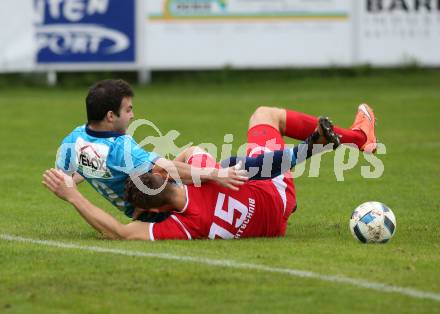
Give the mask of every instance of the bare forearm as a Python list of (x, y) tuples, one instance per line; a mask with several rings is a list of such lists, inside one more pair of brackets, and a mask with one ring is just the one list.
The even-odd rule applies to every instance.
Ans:
[(162, 159), (156, 164), (160, 167), (166, 170), (170, 177), (176, 181), (180, 181), (185, 184), (195, 183), (195, 184), (206, 181), (213, 180), (214, 176), (218, 170), (214, 168), (202, 168), (192, 167), (188, 164), (180, 161), (171, 161)]
[(213, 176), (218, 169), (212, 168), (205, 168), (191, 167), (189, 164), (181, 162), (173, 162), (179, 176), (184, 183), (198, 183), (199, 181), (204, 182), (208, 181), (213, 180)]
[(148, 234), (146, 231), (148, 228), (148, 223), (136, 221), (126, 225), (122, 224), (110, 215), (90, 202), (77, 190), (76, 185), (72, 177), (54, 168), (44, 171), (42, 184), (59, 198), (68, 202), (73, 205), (82, 217), (94, 228), (108, 238), (113, 239), (140, 240), (149, 240)]
[(76, 209), (81, 216), (94, 228), (101, 233), (106, 237), (112, 239), (119, 239), (123, 238), (122, 231), (123, 225), (113, 217), (101, 209), (97, 207), (91, 203), (84, 197), (78, 192), (75, 196), (68, 200)]
[[(160, 157), (156, 162), (156, 167), (164, 169), (176, 182), (180, 182), (188, 184), (192, 183), (199, 186), (202, 182), (211, 181), (217, 182), (219, 185), (238, 191), (240, 186), (244, 184), (247, 180), (246, 174), (246, 170), (239, 170), (239, 167), (232, 167), (220, 170), (216, 168), (203, 167), (192, 167), (188, 164), (180, 161), (171, 161)], [(183, 160), (188, 161), (190, 149), (184, 154), (178, 155), (178, 160)]]

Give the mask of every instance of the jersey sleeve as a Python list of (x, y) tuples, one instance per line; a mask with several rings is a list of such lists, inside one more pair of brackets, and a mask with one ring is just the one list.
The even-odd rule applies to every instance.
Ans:
[(139, 172), (144, 173), (150, 171), (153, 167), (155, 163), (160, 157), (160, 156), (153, 152), (148, 152), (141, 148), (131, 136), (124, 136), (115, 149), (117, 150), (116, 152), (117, 158), (120, 162), (118, 164), (122, 166), (120, 170), (128, 174), (135, 172)]
[(67, 174), (73, 174), (76, 170), (76, 166), (74, 160), (75, 160), (74, 156), (75, 152), (75, 141), (74, 143), (71, 133), (62, 141), (61, 145), (58, 149), (56, 159), (56, 168), (61, 170)]
[(164, 221), (159, 223), (151, 223), (149, 226), (149, 237), (151, 241), (162, 240), (191, 240), (192, 238), (187, 228), (182, 220), (182, 216), (176, 213), (172, 215)]

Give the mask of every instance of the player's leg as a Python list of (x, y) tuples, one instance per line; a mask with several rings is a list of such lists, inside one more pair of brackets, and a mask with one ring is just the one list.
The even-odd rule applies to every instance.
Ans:
[(247, 156), (254, 155), (260, 153), (270, 151), (281, 150), (285, 147), (285, 143), (282, 137), (282, 128), (283, 128), (281, 116), (283, 115), (283, 110), (278, 108), (270, 108), (270, 111), (265, 109), (269, 107), (261, 107), (256, 110), (249, 120), (248, 137), (248, 145)]
[[(284, 127), (283, 122), (285, 122), (285, 110), (277, 108), (259, 107), (254, 113), (249, 120), (247, 157), (259, 158), (264, 153), (261, 166), (255, 168), (262, 178), (272, 178), (269, 184), (275, 188), (275, 194), (279, 194), (279, 200), (283, 205), (283, 221), (280, 227), (281, 231), (280, 234), (284, 234), (286, 227), (288, 217), (296, 208), (296, 195), (292, 176), (290, 171), (281, 171), (280, 175), (274, 177), (274, 173), (273, 168), (274, 164), (279, 164), (282, 169), (290, 169), (291, 155), (285, 152), (285, 144), (282, 134)], [(270, 156), (276, 151), (281, 151), (282, 153), (278, 162), (274, 160), (274, 155)]]
[[(298, 163), (304, 161), (312, 156), (312, 155), (331, 148), (336, 149), (340, 144), (339, 136), (334, 132), (332, 123), (326, 118), (320, 117), (316, 129), (304, 142), (291, 148), (277, 149), (272, 151), (271, 149), (265, 149), (263, 154), (258, 154), (254, 157), (241, 157), (233, 156), (221, 162), (222, 167), (225, 168), (241, 162), (246, 170), (251, 173), (251, 179), (256, 180), (267, 179), (270, 173), (270, 179), (288, 171)], [(266, 135), (276, 128), (267, 124), (253, 126), (248, 132), (248, 136), (259, 137)], [(253, 148), (258, 150), (262, 145), (257, 142)], [(254, 143), (256, 139), (252, 139), (248, 143)], [(314, 144), (324, 144), (318, 147)], [(254, 156), (254, 153), (248, 153), (248, 155)], [(326, 144), (332, 144), (331, 147)], [(263, 173), (267, 174), (264, 177)]]
[[(315, 131), (319, 118), (301, 112), (285, 109), (262, 106), (256, 109), (250, 119), (249, 128), (259, 124), (268, 124), (278, 129), (281, 133), (283, 135), (300, 140), (304, 140), (310, 136)], [(335, 126), (334, 131), (341, 136), (341, 143), (353, 143), (361, 149), (365, 146), (367, 139), (366, 131), (359, 128), (347, 129)]]
[[(258, 125), (269, 125), (277, 130), (283, 135), (285, 134), (286, 122), (286, 110), (284, 109), (273, 107), (259, 106), (254, 112), (251, 116), (249, 120), (249, 130)], [(316, 122), (315, 125), (316, 128)]]
[[(291, 110), (286, 110), (286, 122), (285, 135), (296, 139), (303, 140), (308, 137), (315, 128), (318, 120), (318, 118), (307, 114)], [(360, 148), (365, 144), (366, 140), (366, 135), (362, 131), (358, 130), (345, 129), (337, 126), (334, 127), (335, 132), (341, 136), (341, 143), (353, 143)]]
[[(324, 144), (333, 143), (333, 149), (336, 149), (340, 143), (339, 136), (335, 134), (333, 126), (327, 118), (313, 118), (314, 123), (313, 128), (310, 128), (308, 135), (304, 138), (305, 142), (296, 147), (284, 150), (284, 142), (282, 138), (287, 132), (289, 127), (286, 118), (288, 110), (279, 108), (262, 106), (258, 108), (251, 116), (249, 121), (247, 157), (256, 157), (255, 159), (245, 158), (244, 163), (246, 171), (248, 167), (254, 169), (252, 179), (257, 180), (276, 176), (289, 170), (295, 166), (297, 162), (301, 162), (311, 157), (313, 153), (319, 153), (323, 149), (313, 149), (315, 144)], [(222, 166), (233, 165), (241, 158), (232, 157), (228, 160), (222, 161)], [(264, 147), (265, 156), (261, 156), (257, 157), (255, 153), (261, 153), (261, 147)], [(261, 142), (267, 139), (266, 143)]]
[[(374, 130), (375, 120), (374, 113), (369, 106), (364, 104), (359, 107), (355, 122), (350, 130), (334, 127), (326, 118), (318, 118), (302, 113), (284, 109), (269, 107), (259, 107), (250, 118), (249, 124), (247, 157), (232, 157), (221, 162), (223, 167), (234, 165), (240, 161), (244, 163), (246, 170), (250, 168), (258, 170), (251, 179), (257, 180), (275, 176), (295, 166), (297, 162), (303, 161), (319, 151), (313, 149), (313, 144), (322, 144), (333, 143), (335, 148), (343, 141), (347, 142), (360, 134), (363, 135), (363, 142), (355, 142), (361, 149), (369, 152), (374, 151), (376, 144)], [(283, 150), (284, 145), (282, 139), (277, 140), (275, 133), (286, 135), (305, 140), (302, 144), (287, 151)], [(257, 142), (270, 134), (274, 135), (265, 144)], [(265, 156), (254, 155), (261, 152), (264, 146)], [(296, 119), (296, 125), (292, 120), (294, 115)], [(343, 135), (340, 140), (337, 135)]]

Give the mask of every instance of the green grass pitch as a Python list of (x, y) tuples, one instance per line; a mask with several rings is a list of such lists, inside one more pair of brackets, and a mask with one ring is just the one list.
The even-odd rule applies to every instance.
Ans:
[[(338, 275), (440, 294), (440, 142), (438, 133), (440, 117), (440, 72), (418, 72), (403, 75), (391, 74), (382, 76), (313, 78), (222, 83), (217, 85), (212, 83), (156, 84), (149, 87), (135, 87), (135, 117), (150, 119), (164, 132), (175, 129), (182, 133), (175, 143), (183, 145), (189, 142), (222, 145), (224, 134), (234, 134), (234, 150), (245, 141), (248, 117), (258, 105), (285, 107), (318, 115), (328, 115), (339, 125), (348, 127), (352, 122), (358, 103), (367, 102), (374, 108), (379, 121), (377, 135), (387, 148), (387, 154), (380, 156), (386, 169), (381, 179), (366, 180), (361, 177), (360, 170), (365, 160), (345, 173), (345, 182), (336, 182), (333, 167), (334, 153), (322, 156), (320, 176), (308, 178), (308, 165), (304, 175), (296, 180), (298, 210), (290, 219), (286, 238), (225, 241), (159, 242), (155, 243), (111, 241), (104, 240), (80, 218), (73, 208), (49, 194), (40, 184), (42, 171), (54, 164), (55, 152), (62, 138), (85, 119), (84, 99), (86, 88), (21, 88), (3, 89), (0, 93), (0, 234), (4, 234), (89, 246), (225, 260), (315, 272), (324, 275)], [(280, 313), (440, 313), (440, 302), (430, 299), (419, 299), (397, 293), (387, 293), (345, 284), (253, 270), (238, 269), (179, 261), (101, 253), (0, 240), (0, 313)], [(397, 233), (390, 243), (383, 245), (362, 245), (353, 239), (348, 229), (348, 221), (353, 208), (367, 200), (378, 200), (391, 207), (397, 218)], [(129, 221), (85, 184), (79, 188), (95, 203), (123, 221)], [(152, 130), (146, 128), (135, 135), (139, 141)]]

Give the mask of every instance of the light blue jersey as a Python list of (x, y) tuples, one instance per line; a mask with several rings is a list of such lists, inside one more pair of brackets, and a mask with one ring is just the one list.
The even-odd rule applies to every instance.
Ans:
[(78, 173), (86, 179), (96, 190), (99, 193), (128, 216), (131, 217), (134, 209), (132, 205), (123, 199), (124, 194), (125, 182), (129, 174), (134, 172), (139, 173), (144, 173), (150, 171), (159, 157), (157, 154), (144, 151), (134, 140), (131, 136), (109, 131), (94, 131), (84, 125), (73, 130), (63, 141), (57, 155), (56, 166), (68, 174)]

